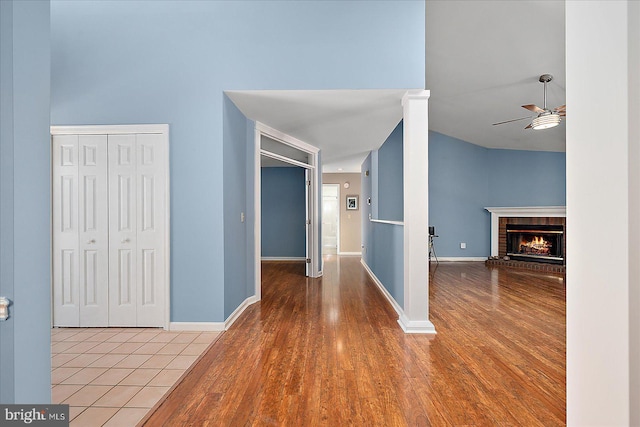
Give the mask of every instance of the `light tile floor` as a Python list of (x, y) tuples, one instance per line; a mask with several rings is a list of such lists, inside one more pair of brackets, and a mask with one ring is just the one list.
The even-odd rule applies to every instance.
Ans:
[(52, 333), (52, 402), (70, 404), (71, 427), (114, 426), (120, 427), (135, 426), (147, 413), (177, 382), (185, 372), (219, 336), (220, 332), (184, 332), (166, 331), (154, 328), (53, 328)]

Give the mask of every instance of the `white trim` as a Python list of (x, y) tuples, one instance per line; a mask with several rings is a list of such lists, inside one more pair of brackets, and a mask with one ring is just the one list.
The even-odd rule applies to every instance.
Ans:
[(360, 256), (363, 254), (360, 252), (338, 252), (338, 255), (343, 256)]
[(387, 224), (395, 225), (404, 226), (404, 222), (402, 221), (381, 220), (377, 219), (370, 219), (370, 222), (380, 223)]
[(482, 262), (487, 260), (487, 257), (438, 257), (438, 261), (443, 262), (478, 262), (482, 261)]
[(218, 331), (220, 332), (228, 330), (232, 325), (249, 306), (259, 301), (255, 296), (251, 296), (243, 301), (224, 322), (170, 322), (169, 326), (169, 330), (174, 331)]
[(365, 260), (361, 258), (361, 263), (369, 275), (372, 280), (376, 285), (390, 304), (395, 311), (396, 311), (399, 316), (403, 316), (404, 313), (402, 308), (388, 291), (382, 283), (373, 272), (367, 264)]
[(485, 209), (491, 213), (491, 256), (499, 256), (499, 219), (502, 217), (566, 217), (566, 206), (532, 206), (530, 207), (485, 207)]
[(261, 257), (262, 262), (263, 261), (304, 261), (307, 259), (304, 257)]
[(254, 219), (254, 281), (254, 294), (257, 300), (261, 300), (261, 214), (261, 156), (260, 151), (261, 132), (257, 129), (257, 122), (254, 134)]
[(222, 322), (170, 322), (169, 327), (169, 331), (212, 331), (221, 332), (225, 330), (225, 324)]
[[(166, 152), (165, 192), (166, 196), (165, 203), (165, 216), (166, 220), (164, 234), (164, 247), (166, 258), (164, 272), (165, 278), (165, 299), (164, 330), (170, 330), (171, 326), (171, 276), (170, 272), (171, 256), (170, 250), (171, 246), (170, 241), (171, 232), (170, 229), (171, 219), (170, 214), (171, 210), (170, 187), (170, 129), (169, 124), (133, 124), (129, 125), (92, 125), (50, 126), (50, 135), (82, 135), (105, 134), (109, 135), (124, 134), (158, 134), (162, 135), (162, 139)], [(51, 224), (53, 221), (53, 213), (51, 210), (50, 215)]]
[(51, 135), (63, 135), (67, 134), (76, 135), (105, 134), (128, 134), (132, 133), (141, 134), (164, 134), (169, 135), (169, 124), (135, 124), (133, 125), (83, 125), (61, 126), (51, 126), (50, 131)]
[(251, 305), (259, 301), (255, 296), (251, 296), (243, 301), (226, 320), (224, 323), (224, 330), (228, 330), (232, 325), (240, 316), (244, 311), (247, 308)]
[(436, 334), (435, 326), (431, 322), (427, 320), (421, 321), (410, 321), (403, 313), (398, 320), (398, 322), (405, 333), (412, 334)]
[(291, 159), (285, 156), (280, 155), (263, 149), (261, 149), (259, 153), (263, 156), (283, 162), (289, 164), (307, 169), (313, 169), (315, 166), (305, 163)]
[(517, 217), (521, 216), (528, 217), (566, 217), (566, 206), (532, 206), (530, 207), (485, 207), (485, 210), (503, 217)]
[[(284, 144), (301, 150), (315, 155), (320, 151), (318, 147), (316, 147), (296, 138), (282, 132), (276, 129), (270, 127), (260, 122), (256, 121), (255, 128), (262, 134), (264, 134), (275, 140)], [(260, 148), (259, 144), (257, 148)]]

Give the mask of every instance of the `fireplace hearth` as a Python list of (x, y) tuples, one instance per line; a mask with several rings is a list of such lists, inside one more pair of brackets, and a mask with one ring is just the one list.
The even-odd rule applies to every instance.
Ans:
[(512, 224), (506, 223), (506, 253), (511, 259), (524, 261), (563, 264), (564, 260), (563, 248), (564, 228), (562, 225), (544, 225)]

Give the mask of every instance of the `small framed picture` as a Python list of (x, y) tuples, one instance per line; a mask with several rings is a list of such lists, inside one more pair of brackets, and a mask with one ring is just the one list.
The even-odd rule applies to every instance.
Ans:
[(358, 196), (356, 195), (352, 195), (350, 196), (346, 196), (346, 209), (349, 210), (358, 210)]

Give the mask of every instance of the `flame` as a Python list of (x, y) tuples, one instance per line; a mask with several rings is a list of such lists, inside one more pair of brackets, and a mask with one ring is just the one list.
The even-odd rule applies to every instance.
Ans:
[(541, 236), (534, 236), (530, 240), (526, 240), (522, 239), (520, 243), (520, 248), (521, 252), (528, 253), (532, 253), (541, 254), (548, 253), (553, 244), (547, 241)]
[(529, 247), (538, 248), (542, 248), (550, 246), (550, 245), (543, 237), (539, 236), (534, 236), (532, 240), (528, 242), (524, 241), (521, 242), (521, 244)]

